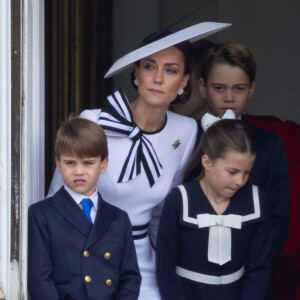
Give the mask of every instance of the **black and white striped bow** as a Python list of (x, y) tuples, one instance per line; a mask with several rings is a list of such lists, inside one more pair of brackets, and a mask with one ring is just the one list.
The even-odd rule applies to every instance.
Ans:
[(147, 176), (150, 186), (153, 186), (162, 173), (162, 166), (150, 141), (144, 136), (142, 132), (135, 123), (130, 109), (129, 102), (125, 94), (122, 90), (118, 90), (112, 95), (108, 96), (103, 105), (98, 122), (105, 131), (107, 135), (121, 137), (129, 137), (133, 142), (123, 166), (119, 177), (118, 182), (125, 182), (134, 178), (141, 173), (142, 164)]

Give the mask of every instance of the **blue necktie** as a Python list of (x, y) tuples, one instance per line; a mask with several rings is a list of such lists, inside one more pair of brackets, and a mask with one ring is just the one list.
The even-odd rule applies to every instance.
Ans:
[(88, 219), (91, 224), (92, 224), (92, 221), (90, 215), (91, 209), (93, 205), (93, 201), (92, 203), (91, 199), (87, 198), (81, 201), (82, 207), (82, 209), (84, 213)]

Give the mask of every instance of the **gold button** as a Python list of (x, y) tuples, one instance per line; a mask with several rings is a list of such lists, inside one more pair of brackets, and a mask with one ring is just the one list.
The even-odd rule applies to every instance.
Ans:
[(86, 249), (86, 252), (85, 250), (83, 254), (84, 256), (85, 257), (89, 257), (89, 253)]
[(87, 282), (91, 282), (92, 280), (90, 276), (85, 276), (85, 281)]
[(107, 279), (106, 281), (106, 285), (109, 286), (113, 285), (112, 284), (112, 280), (111, 279)]
[(104, 254), (104, 258), (107, 260), (109, 260), (111, 258), (111, 254), (107, 252), (107, 253)]

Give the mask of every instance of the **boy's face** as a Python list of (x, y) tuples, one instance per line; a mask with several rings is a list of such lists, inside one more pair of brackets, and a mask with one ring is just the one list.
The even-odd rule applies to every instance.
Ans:
[(200, 84), (200, 90), (202, 95), (207, 98), (208, 109), (210, 113), (221, 118), (225, 113), (228, 108), (234, 111), (236, 118), (245, 110), (248, 101), (251, 97), (255, 89), (255, 83), (250, 84), (250, 81), (248, 76), (244, 70), (237, 66), (233, 66), (226, 64), (215, 64), (210, 72), (206, 83), (201, 79)]
[(56, 165), (59, 172), (60, 172), (65, 183), (69, 188), (78, 193), (88, 196), (92, 195), (96, 189), (96, 185), (100, 175), (106, 171), (108, 162), (108, 157), (102, 161), (100, 156), (96, 157), (80, 158), (76, 156), (67, 155), (61, 154), (59, 160), (56, 156)]

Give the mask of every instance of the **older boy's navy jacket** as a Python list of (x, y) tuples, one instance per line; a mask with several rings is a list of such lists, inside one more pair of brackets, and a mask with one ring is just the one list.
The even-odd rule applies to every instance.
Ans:
[(132, 300), (138, 298), (141, 279), (138, 267), (129, 218), (125, 212), (105, 202), (99, 194), (99, 201), (97, 214), (94, 225), (90, 225), (86, 217), (80, 208), (63, 187), (54, 196), (29, 207), (28, 274), (29, 289), (33, 299), (41, 300), (70, 299), (125, 299)]
[(269, 203), (269, 207), (271, 218), (273, 237), (273, 252), (272, 258), (274, 262), (284, 246), (286, 240), (288, 235), (289, 227), (290, 199), (289, 177), (287, 157), (282, 138), (277, 134), (248, 123), (252, 130), (256, 138), (258, 148), (256, 158), (251, 176), (253, 183), (262, 186), (267, 195)]

